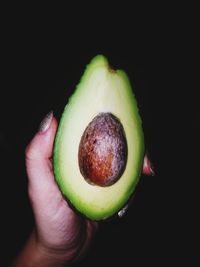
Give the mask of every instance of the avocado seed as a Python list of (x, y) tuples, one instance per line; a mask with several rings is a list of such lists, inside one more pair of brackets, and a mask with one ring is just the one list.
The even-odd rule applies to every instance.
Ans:
[(127, 142), (124, 129), (119, 119), (111, 113), (99, 113), (89, 124), (86, 128), (83, 134), (79, 145), (79, 149), (78, 158), (80, 171), (83, 176), (87, 182), (94, 185), (103, 186), (109, 186), (115, 183), (122, 175), (124, 171), (126, 166), (128, 150), (127, 146)]

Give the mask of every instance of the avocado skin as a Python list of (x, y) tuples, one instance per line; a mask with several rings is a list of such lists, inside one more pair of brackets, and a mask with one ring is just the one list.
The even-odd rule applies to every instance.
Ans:
[[(142, 122), (139, 113), (136, 100), (129, 80), (126, 74), (123, 70), (114, 70), (110, 69), (107, 59), (101, 55), (96, 55), (87, 66), (79, 84), (70, 99), (64, 110), (59, 123), (54, 144), (53, 159), (53, 166), (56, 181), (63, 195), (68, 201), (73, 208), (87, 218), (94, 220), (105, 220), (115, 215), (127, 202), (133, 193), (140, 177), (144, 155), (144, 136), (142, 126)], [(78, 146), (82, 135), (86, 127), (99, 112), (111, 112), (120, 120), (124, 127), (127, 138), (128, 148), (128, 156), (126, 169), (120, 179), (113, 185), (106, 187), (89, 185), (81, 175), (78, 164)], [(117, 101), (112, 101), (109, 107), (109, 97)], [(96, 91), (97, 84), (101, 84), (100, 88)], [(114, 85), (113, 87), (108, 90), (110, 85)], [(90, 115), (88, 110), (92, 110)], [(106, 85), (103, 84), (104, 79)], [(101, 99), (101, 105), (99, 104)]]

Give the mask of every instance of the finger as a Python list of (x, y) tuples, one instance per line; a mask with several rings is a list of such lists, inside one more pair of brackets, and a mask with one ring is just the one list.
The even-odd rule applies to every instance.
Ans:
[(26, 165), (28, 177), (29, 187), (34, 194), (37, 190), (37, 196), (45, 195), (45, 192), (50, 192), (49, 189), (54, 190), (58, 190), (55, 184), (54, 177), (52, 170), (52, 166), (51, 159), (55, 134), (56, 133), (57, 125), (56, 119), (53, 117), (53, 113), (49, 113), (45, 118), (41, 124), (39, 130), (34, 137), (28, 146), (26, 150)]
[(119, 218), (125, 217), (124, 216), (127, 212), (128, 208), (132, 205), (134, 197), (136, 196), (133, 194), (125, 205), (121, 210), (119, 210), (117, 214)]
[[(149, 176), (151, 176), (155, 175), (154, 169), (151, 161), (147, 152), (144, 157), (142, 170), (142, 174)], [(125, 217), (124, 216), (127, 212), (128, 208), (129, 208), (133, 201), (134, 195), (133, 195), (125, 206), (117, 213), (119, 218)]]
[(149, 157), (149, 155), (147, 152), (144, 157), (143, 164), (142, 174), (149, 176), (154, 176), (155, 174), (154, 170), (153, 165)]
[(55, 133), (57, 128), (57, 124), (56, 120), (53, 116), (53, 112), (49, 112), (51, 113), (48, 113), (40, 124), (39, 130), (38, 131), (30, 143), (27, 147), (26, 152), (26, 159), (29, 160), (48, 159), (51, 157)]
[(86, 220), (85, 222), (86, 224), (86, 233), (85, 240), (81, 248), (81, 249), (74, 260), (74, 263), (78, 262), (87, 255), (86, 254), (91, 243), (92, 242), (96, 232), (97, 232), (99, 223), (95, 221)]

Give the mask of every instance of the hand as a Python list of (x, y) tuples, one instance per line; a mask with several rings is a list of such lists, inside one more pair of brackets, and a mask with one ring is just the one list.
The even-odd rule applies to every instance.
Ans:
[[(28, 191), (35, 219), (35, 228), (21, 253), (13, 265), (15, 267), (35, 266), (40, 267), (57, 267), (66, 266), (67, 263), (71, 263), (79, 260), (87, 251), (90, 245), (95, 232), (98, 226), (97, 222), (85, 219), (77, 213), (72, 210), (63, 197), (55, 181), (51, 161), (54, 139), (57, 127), (57, 123), (52, 113), (49, 113), (40, 125), (40, 129), (36, 134), (26, 149), (26, 164), (28, 179)], [(143, 174), (149, 175), (153, 175), (153, 171), (149, 157), (145, 155), (143, 166)], [(130, 201), (118, 214), (120, 218), (127, 209), (130, 204)]]
[(54, 139), (57, 127), (57, 123), (52, 113), (49, 113), (40, 125), (40, 129), (28, 146), (26, 150), (26, 165), (28, 177), (28, 191), (34, 214), (36, 226), (29, 240), (14, 266), (49, 266), (63, 266), (61, 265), (68, 262), (70, 263), (79, 260), (86, 252), (90, 244), (95, 231), (97, 228), (97, 223), (83, 218), (73, 211), (69, 206), (58, 188), (54, 178), (51, 159)]

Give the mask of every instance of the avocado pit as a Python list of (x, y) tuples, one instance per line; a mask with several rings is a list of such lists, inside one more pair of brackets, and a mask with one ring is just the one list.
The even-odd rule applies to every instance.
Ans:
[(79, 167), (81, 173), (87, 182), (91, 184), (102, 186), (109, 186), (115, 183), (120, 178), (124, 171), (126, 166), (128, 150), (127, 147), (127, 142), (123, 126), (118, 118), (111, 113), (99, 113), (89, 124), (86, 128), (81, 138), (79, 146), (79, 151), (78, 155)]

